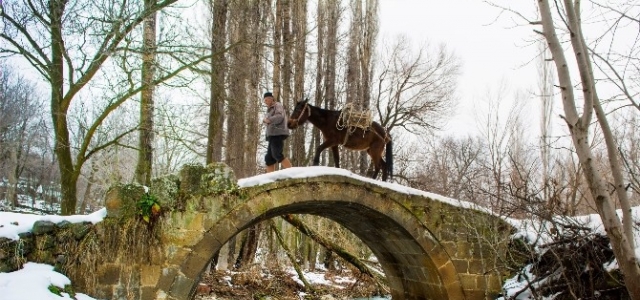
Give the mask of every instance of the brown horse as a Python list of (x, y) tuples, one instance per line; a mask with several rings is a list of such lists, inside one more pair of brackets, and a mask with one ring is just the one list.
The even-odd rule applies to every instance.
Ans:
[[(382, 180), (385, 181), (392, 176), (392, 142), (390, 137), (384, 128), (378, 122), (372, 122), (371, 126), (365, 130), (358, 127), (343, 127), (338, 124), (341, 115), (341, 111), (323, 109), (309, 104), (307, 100), (297, 102), (293, 111), (288, 121), (289, 128), (294, 129), (308, 121), (320, 130), (323, 136), (324, 142), (317, 147), (313, 162), (314, 167), (319, 165), (319, 159), (321, 152), (327, 148), (331, 148), (336, 167), (339, 168), (339, 144), (348, 149), (362, 151), (366, 150), (375, 165), (375, 171), (371, 178), (376, 178), (380, 170), (382, 170)], [(384, 161), (382, 158), (383, 151), (386, 147), (386, 152)]]

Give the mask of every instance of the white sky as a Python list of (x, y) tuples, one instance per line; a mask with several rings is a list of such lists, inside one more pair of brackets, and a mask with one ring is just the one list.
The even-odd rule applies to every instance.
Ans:
[[(503, 13), (497, 8), (478, 0), (380, 0), (380, 42), (401, 33), (410, 38), (415, 46), (427, 42), (433, 45), (444, 44), (459, 57), (462, 63), (462, 73), (458, 87), (461, 112), (448, 124), (447, 133), (464, 134), (475, 132), (477, 125), (475, 120), (476, 110), (473, 103), (481, 105), (478, 100), (487, 96), (487, 92), (496, 90), (502, 85), (507, 87), (513, 92), (517, 91), (524, 92), (529, 91), (537, 86), (535, 59), (537, 46), (527, 43), (534, 38), (533, 26), (516, 26), (525, 22), (510, 13)], [(535, 1), (501, 1), (510, 8), (529, 16), (535, 16)], [(532, 106), (536, 113), (539, 108)]]

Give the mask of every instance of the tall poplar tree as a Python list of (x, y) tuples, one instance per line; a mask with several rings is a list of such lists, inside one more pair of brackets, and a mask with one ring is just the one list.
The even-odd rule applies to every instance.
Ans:
[[(137, 182), (144, 185), (149, 185), (151, 181), (153, 156), (154, 128), (154, 92), (155, 86), (154, 82), (155, 72), (156, 24), (156, 11), (145, 17), (143, 24), (142, 63), (142, 73), (141, 71), (142, 87), (140, 100), (140, 120), (139, 139), (138, 160), (135, 172)], [(156, 0), (144, 0), (144, 10), (149, 10), (156, 4)]]

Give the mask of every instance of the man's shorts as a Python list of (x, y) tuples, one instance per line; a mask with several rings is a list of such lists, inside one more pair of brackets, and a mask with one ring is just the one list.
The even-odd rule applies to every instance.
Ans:
[(289, 136), (285, 135), (280, 135), (276, 136), (270, 136), (268, 139), (268, 143), (267, 152), (265, 156), (265, 161), (266, 165), (273, 165), (280, 162), (285, 158), (283, 154), (284, 144), (284, 140)]

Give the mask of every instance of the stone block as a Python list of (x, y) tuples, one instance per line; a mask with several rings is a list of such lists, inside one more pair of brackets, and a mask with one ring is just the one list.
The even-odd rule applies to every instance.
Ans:
[(176, 276), (174, 282), (173, 282), (169, 291), (169, 295), (176, 298), (181, 299), (189, 299), (191, 295), (192, 289), (193, 291), (196, 283), (194, 279), (186, 277), (181, 274)]
[(191, 248), (194, 254), (204, 258), (211, 258), (215, 252), (219, 250), (222, 247), (223, 243), (219, 241), (210, 233), (205, 233), (200, 241), (195, 245)]
[(174, 267), (169, 267), (167, 268), (163, 268), (161, 272), (160, 280), (158, 281), (157, 288), (160, 290), (165, 291), (169, 291), (172, 284), (174, 280), (178, 273), (178, 270)]
[(479, 300), (494, 299), (492, 298), (487, 298), (486, 294), (485, 296), (485, 291), (479, 290), (465, 290), (465, 295), (467, 300)]
[(151, 192), (158, 200), (161, 203), (162, 207), (168, 210), (175, 208), (179, 190), (180, 181), (178, 176), (173, 174), (153, 179), (150, 188)]
[(55, 223), (48, 221), (39, 220), (35, 222), (34, 223), (32, 230), (33, 234), (37, 236), (53, 232), (55, 229)]
[(156, 288), (154, 287), (143, 287), (145, 286), (141, 287), (140, 298), (140, 300), (155, 300), (157, 299), (156, 294)]
[(137, 213), (136, 203), (142, 198), (145, 193), (145, 189), (143, 186), (135, 184), (127, 184), (125, 185), (117, 185), (110, 188), (105, 195), (105, 206), (107, 210), (107, 217), (113, 218), (126, 219), (134, 217)]
[(489, 277), (486, 275), (482, 275), (484, 276), (477, 276), (476, 278), (477, 282), (476, 283), (476, 287), (481, 290), (486, 290), (488, 286)]
[(447, 263), (442, 265), (438, 267), (439, 274), (442, 281), (447, 282), (453, 283), (459, 280), (457, 275), (458, 275), (452, 262), (448, 261)]
[(202, 231), (204, 227), (204, 213), (195, 212), (194, 213), (188, 214), (184, 214), (184, 223), (181, 227), (187, 230)]
[(237, 184), (237, 180), (235, 176), (234, 171), (230, 167), (223, 163), (219, 162), (216, 162), (208, 165), (207, 164), (206, 171), (202, 176), (200, 186), (200, 190), (204, 192), (205, 195), (212, 194), (228, 192), (236, 188)]
[(191, 164), (187, 165), (184, 165), (180, 172), (180, 187), (179, 185), (180, 194), (189, 195), (194, 195), (200, 193), (200, 182), (202, 178), (202, 174), (206, 172), (205, 168), (201, 165), (197, 164)]
[(186, 258), (189, 253), (192, 251), (188, 248), (174, 245), (170, 245), (166, 247), (166, 249), (167, 263), (171, 265), (178, 265), (182, 263)]
[(81, 223), (75, 223), (71, 226), (71, 230), (75, 239), (78, 241), (84, 238), (88, 232), (92, 229), (93, 225), (91, 222), (83, 222)]
[(463, 289), (468, 290), (473, 289), (477, 289), (476, 282), (477, 284), (477, 279), (478, 275), (468, 274), (459, 274), (460, 281), (463, 288)]
[(162, 271), (160, 265), (141, 265), (140, 268), (141, 269), (140, 276), (140, 283), (142, 287), (155, 287), (159, 280)]
[(162, 239), (163, 243), (168, 243), (173, 244), (177, 246), (190, 247), (196, 245), (202, 238), (205, 232), (200, 231), (186, 230), (178, 229), (174, 229), (176, 230), (167, 231), (163, 233)]
[(459, 241), (458, 240), (456, 249), (457, 247), (456, 257), (461, 258), (469, 258), (471, 257), (470, 253), (471, 245), (472, 244), (466, 241)]
[(495, 275), (491, 274), (493, 275), (488, 275), (489, 279), (488, 281), (489, 283), (488, 290), (491, 291), (500, 291), (502, 288), (502, 281), (500, 277), (500, 276)]
[(112, 285), (111, 285), (102, 284), (95, 288), (93, 296), (98, 299), (113, 299), (114, 292), (113, 289), (114, 289)]
[(194, 254), (196, 253), (191, 253), (187, 258), (185, 262), (180, 266), (181, 271), (186, 277), (191, 278), (199, 278), (201, 274), (206, 267), (210, 260), (209, 261), (210, 255), (208, 258), (204, 258)]
[(469, 273), (469, 263), (467, 260), (453, 259), (452, 261), (455, 268), (458, 273)]
[(121, 267), (119, 264), (113, 264), (105, 264), (99, 268), (98, 275), (98, 279), (100, 283), (108, 285), (114, 285), (120, 281)]
[(477, 259), (473, 259), (469, 261), (469, 267), (468, 272), (474, 274), (485, 274), (485, 262), (481, 260)]

